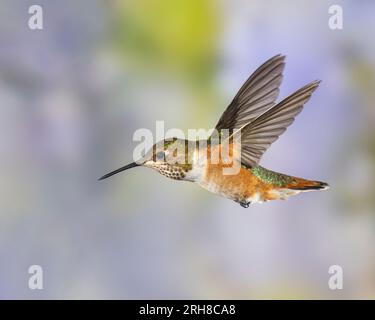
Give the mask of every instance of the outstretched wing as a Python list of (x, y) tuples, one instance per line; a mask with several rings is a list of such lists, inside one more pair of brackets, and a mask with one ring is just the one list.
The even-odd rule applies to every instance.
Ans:
[(300, 113), (303, 108), (303, 105), (310, 99), (311, 95), (319, 85), (320, 81), (313, 81), (313, 82), (303, 87), (254, 119), (254, 120), (243, 127), (240, 132), (241, 142), (241, 162), (248, 167), (252, 167), (256, 165), (266, 150), (287, 128), (294, 120), (296, 116)]
[(232, 130), (241, 128), (261, 114), (272, 106), (277, 98), (279, 93), (279, 87), (282, 81), (282, 74), (285, 64), (285, 56), (277, 55), (267, 61), (256, 70), (247, 80), (240, 89), (230, 104), (222, 115), (215, 128), (217, 130), (227, 129)]

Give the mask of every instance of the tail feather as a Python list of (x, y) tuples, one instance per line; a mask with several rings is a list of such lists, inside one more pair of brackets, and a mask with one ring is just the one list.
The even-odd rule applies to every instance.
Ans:
[(329, 188), (329, 186), (327, 183), (319, 181), (313, 181), (299, 178), (295, 178), (293, 182), (285, 186), (285, 188), (295, 190), (307, 191), (310, 190), (324, 190)]

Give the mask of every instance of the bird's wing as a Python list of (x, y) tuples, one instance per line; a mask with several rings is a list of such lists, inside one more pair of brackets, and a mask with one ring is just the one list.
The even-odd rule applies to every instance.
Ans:
[(247, 80), (240, 89), (230, 104), (224, 112), (216, 125), (215, 129), (219, 131), (223, 129), (228, 129), (232, 131), (235, 129), (239, 129), (254, 119), (272, 106), (274, 105), (279, 93), (279, 87), (282, 81), (282, 74), (285, 64), (285, 56), (280, 55), (276, 55), (260, 66)]
[[(266, 150), (287, 128), (293, 122), (295, 117), (300, 113), (304, 105), (309, 99), (314, 91), (318, 86), (321, 81), (314, 81), (303, 87), (277, 104), (266, 111), (237, 131), (238, 135), (241, 139), (241, 162), (248, 167), (252, 167), (256, 165)], [(232, 135), (235, 136), (236, 132)]]

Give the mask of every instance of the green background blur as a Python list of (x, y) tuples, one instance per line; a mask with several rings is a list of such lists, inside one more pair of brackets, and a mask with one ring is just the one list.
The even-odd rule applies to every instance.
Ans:
[[(375, 298), (375, 126), (375, 43), (371, 34), (375, 28), (375, 1), (261, 1), (231, 0), (43, 1), (3, 0), (0, 5), (0, 224), (0, 298), (124, 298), (209, 298), (213, 299), (292, 298)], [(133, 160), (133, 132), (141, 127), (155, 131), (155, 120), (164, 120), (167, 128), (212, 128), (247, 76), (264, 61), (278, 53), (286, 54), (287, 62), (280, 99), (316, 78), (323, 82), (296, 121), (263, 157), (261, 164), (276, 171), (328, 182), (332, 187), (329, 191), (302, 194), (287, 201), (276, 201), (243, 209), (238, 204), (212, 194), (191, 183), (169, 180), (146, 168), (138, 168), (99, 183), (96, 178)], [(28, 7), (34, 4), (42, 5), (44, 12), (44, 29), (37, 31), (28, 29)], [(333, 291), (328, 288), (328, 267), (339, 264), (344, 269), (344, 289)], [(41, 265), (44, 272), (44, 290), (28, 289), (28, 267), (35, 264)], [(331, 30), (328, 26), (330, 4), (341, 4), (344, 15), (344, 30)]]

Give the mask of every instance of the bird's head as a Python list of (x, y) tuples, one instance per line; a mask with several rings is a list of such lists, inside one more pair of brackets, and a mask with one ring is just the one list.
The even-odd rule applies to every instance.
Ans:
[(177, 138), (172, 138), (163, 140), (153, 145), (154, 146), (138, 160), (122, 167), (107, 174), (98, 179), (101, 180), (105, 179), (113, 175), (131, 168), (142, 166), (151, 168), (157, 171), (161, 174), (172, 179), (179, 180), (186, 180), (186, 174), (192, 169), (193, 163), (193, 156), (196, 145), (196, 142)]

